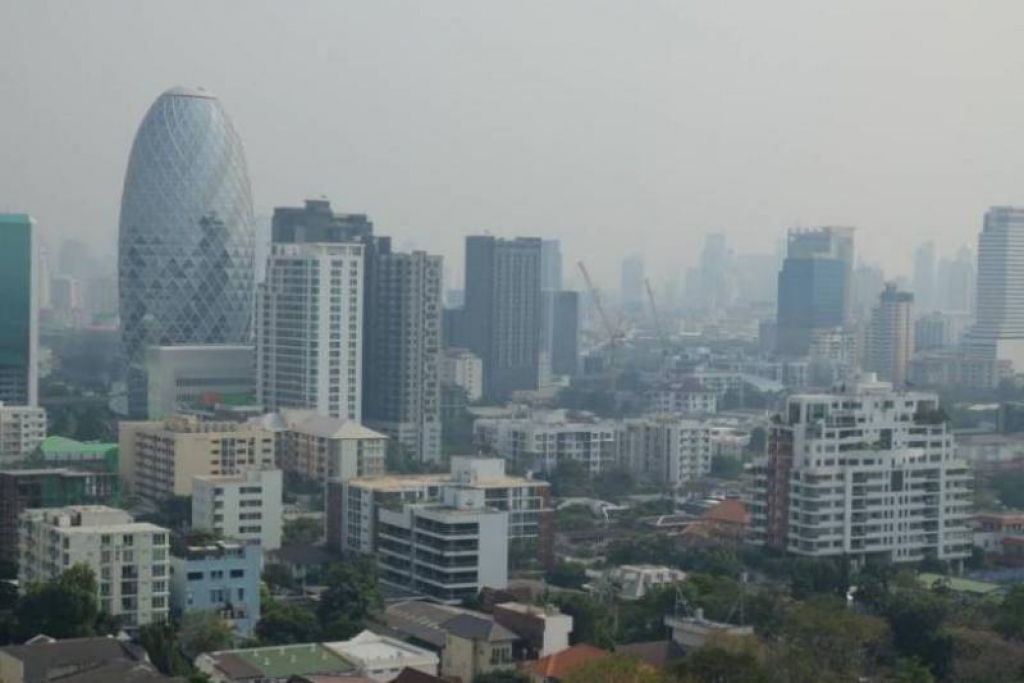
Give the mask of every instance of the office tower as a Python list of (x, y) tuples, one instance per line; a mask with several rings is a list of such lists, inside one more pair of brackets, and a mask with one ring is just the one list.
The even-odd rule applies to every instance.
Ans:
[(979, 236), (976, 299), (976, 321), (964, 344), (973, 352), (984, 357), (1009, 360), (1017, 373), (1024, 371), (1024, 207), (992, 207), (985, 215), (983, 229)]
[(867, 353), (867, 369), (876, 373), (879, 378), (889, 382), (898, 388), (906, 384), (908, 364), (915, 350), (913, 311), (914, 295), (908, 292), (898, 290), (895, 285), (890, 282), (880, 296), (879, 302), (873, 312), (870, 326)]
[(934, 351), (954, 347), (963, 331), (963, 326), (958, 324), (957, 316), (945, 313), (934, 312), (923, 316), (918, 317), (915, 323), (914, 344), (915, 352), (928, 351)]
[(913, 297), (919, 313), (923, 314), (931, 312), (939, 308), (940, 304), (936, 279), (937, 271), (935, 248), (934, 243), (930, 241), (921, 245), (916, 249), (914, 259), (913, 286)]
[(702, 310), (713, 314), (726, 308), (732, 301), (733, 290), (732, 255), (728, 246), (726, 236), (722, 233), (709, 233), (705, 238), (704, 244), (701, 252), (694, 285), (697, 293), (696, 302)]
[(367, 311), (367, 337), (365, 357), (363, 416), (369, 426), (387, 435), (415, 459), (421, 461), (437, 461), (441, 459), (440, 381), (442, 342), (442, 258), (417, 251), (412, 253), (392, 253), (386, 239), (378, 244), (372, 275), (372, 308)]
[(882, 268), (868, 265), (861, 263), (856, 268), (853, 274), (852, 317), (855, 322), (864, 322), (869, 321), (872, 312), (886, 284), (884, 272)]
[(953, 436), (944, 419), (936, 394), (928, 392), (899, 392), (869, 376), (849, 386), (843, 393), (792, 395), (772, 426), (766, 457), (756, 460), (750, 502), (752, 543), (811, 557), (844, 556), (861, 565), (870, 557), (898, 562), (916, 562), (931, 558), (961, 562), (972, 554), (969, 520), (973, 478), (969, 465), (957, 457)]
[(551, 294), (552, 306), (552, 317), (550, 351), (551, 370), (554, 374), (572, 377), (580, 372), (580, 350), (581, 310), (579, 293), (574, 291), (563, 291)]
[(550, 292), (562, 291), (563, 283), (563, 263), (559, 240), (553, 239), (544, 239), (541, 246), (541, 291)]
[(249, 343), (251, 336), (254, 259), (252, 199), (241, 141), (219, 100), (201, 89), (174, 88), (163, 93), (149, 109), (135, 137), (127, 169), (122, 197), (118, 257), (122, 341), (128, 364), (128, 412), (134, 417), (146, 416), (144, 353), (146, 345)]
[(0, 401), (9, 405), (36, 405), (38, 388), (38, 283), (36, 271), (37, 229), (34, 219), (25, 214), (0, 214)]
[(643, 255), (638, 253), (633, 253), (624, 258), (621, 265), (620, 301), (625, 310), (637, 311), (642, 309), (645, 295), (645, 263)]
[(219, 344), (211, 345), (151, 346), (146, 349), (144, 360), (148, 381), (147, 417), (151, 420), (158, 420), (201, 405), (212, 406), (217, 403), (255, 402), (255, 366), (254, 348), (250, 345), (236, 345)]
[(491, 236), (471, 236), (466, 238), (466, 282), (465, 327), (469, 349), (482, 359), (484, 371), (484, 398), (489, 401), (502, 401), (518, 390), (535, 390), (538, 386), (542, 345), (541, 240), (534, 238), (499, 239)]
[(781, 355), (795, 357), (805, 356), (808, 352), (812, 330), (820, 328), (842, 327), (850, 323), (851, 283), (853, 256), (853, 228), (835, 227), (825, 227), (812, 230), (791, 230), (788, 236), (787, 255), (778, 279), (777, 352)]
[(969, 246), (964, 246), (959, 249), (955, 258), (942, 260), (938, 267), (937, 285), (942, 299), (940, 303), (943, 312), (958, 313), (968, 316), (974, 313), (976, 276), (974, 251)]
[(99, 505), (28, 509), (21, 516), (19, 582), (25, 586), (56, 578), (63, 570), (84, 563), (94, 572), (97, 582), (97, 597), (101, 611), (118, 618), (120, 627), (133, 633), (138, 627), (167, 621), (170, 573), (168, 568), (169, 530), (152, 524), (138, 522), (126, 511)]
[(364, 246), (353, 243), (275, 243), (269, 258), (266, 281), (258, 287), (256, 321), (256, 371), (259, 402), (267, 409), (298, 408), (312, 409), (324, 415), (358, 421), (362, 418), (363, 275)]
[(273, 468), (275, 463), (275, 434), (258, 424), (246, 423), (204, 421), (194, 416), (176, 416), (159, 421), (121, 422), (119, 426), (119, 467), (122, 480), (128, 493), (157, 504), (172, 497), (192, 495), (193, 477), (216, 474), (234, 474), (246, 471)]

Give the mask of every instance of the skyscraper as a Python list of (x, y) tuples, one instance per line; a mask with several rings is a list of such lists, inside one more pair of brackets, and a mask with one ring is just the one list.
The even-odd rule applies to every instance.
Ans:
[(37, 402), (38, 372), (38, 293), (36, 271), (36, 225), (34, 220), (26, 214), (0, 214), (0, 403), (35, 406)]
[(298, 408), (311, 409), (324, 415), (358, 421), (362, 419), (363, 278), (364, 248), (361, 243), (273, 243), (268, 261), (266, 281), (258, 287), (256, 313), (256, 366), (258, 399), (266, 409)]
[(164, 92), (149, 109), (136, 135), (127, 167), (121, 206), (119, 248), (119, 286), (122, 340), (129, 367), (128, 410), (132, 415), (145, 415), (146, 387), (142, 362), (146, 345), (245, 343), (250, 341), (253, 298), (253, 208), (246, 164), (240, 139), (220, 102), (208, 91), (178, 87)]
[(563, 263), (559, 240), (555, 239), (542, 239), (541, 268), (541, 287), (544, 292), (561, 291), (563, 286)]
[(913, 309), (914, 295), (908, 292), (900, 291), (891, 283), (886, 285), (873, 312), (869, 332), (867, 355), (867, 369), (876, 373), (880, 379), (890, 382), (897, 388), (904, 386), (906, 382), (908, 364), (915, 350), (915, 327), (913, 319)]
[(441, 456), (440, 385), (440, 368), (442, 345), (442, 258), (419, 251), (411, 253), (394, 253), (390, 251), (390, 241), (382, 238), (377, 247), (368, 290), (372, 291), (372, 306), (366, 313), (367, 331), (364, 377), (364, 415), (367, 424), (405, 447), (414, 458), (423, 461), (439, 461)]
[(915, 252), (913, 280), (913, 297), (921, 314), (929, 313), (937, 309), (940, 304), (938, 300), (936, 282), (937, 267), (936, 263), (935, 246), (933, 242), (929, 241), (919, 246)]
[(853, 258), (853, 228), (839, 227), (825, 227), (813, 230), (793, 230), (789, 233), (786, 258), (778, 279), (777, 350), (780, 355), (797, 357), (806, 355), (809, 348), (812, 331), (816, 329), (842, 327), (850, 322), (851, 283)]
[(956, 257), (952, 259), (943, 259), (938, 266), (937, 284), (942, 298), (939, 304), (943, 312), (964, 314), (968, 316), (974, 312), (976, 276), (975, 259), (974, 251), (968, 246), (962, 246), (958, 251)]
[(635, 311), (641, 309), (644, 301), (645, 279), (645, 264), (643, 254), (633, 253), (624, 258), (621, 265), (621, 278), (620, 295), (623, 308)]
[(983, 229), (979, 236), (976, 299), (976, 323), (966, 339), (966, 344), (973, 352), (989, 357), (1012, 361), (1016, 373), (1024, 371), (1024, 208), (1004, 206), (991, 208), (985, 215)]
[(504, 400), (515, 390), (533, 390), (538, 386), (542, 340), (541, 261), (541, 240), (536, 238), (499, 239), (491, 236), (471, 236), (466, 238), (466, 294), (465, 313), (469, 347), (484, 363), (484, 397), (488, 400)]
[(580, 371), (580, 355), (579, 351), (580, 341), (581, 316), (580, 293), (573, 291), (563, 291), (551, 294), (552, 300), (553, 317), (551, 332), (551, 360), (552, 372), (557, 375), (575, 376)]

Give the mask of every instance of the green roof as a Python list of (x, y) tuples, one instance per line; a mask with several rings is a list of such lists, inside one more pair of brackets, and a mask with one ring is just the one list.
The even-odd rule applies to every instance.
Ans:
[(238, 650), (229, 653), (245, 661), (249, 665), (261, 671), (265, 678), (286, 678), (293, 675), (324, 674), (343, 674), (353, 672), (355, 667), (349, 662), (320, 644), (300, 644), (294, 645)]
[(991, 595), (1002, 591), (1002, 587), (996, 584), (979, 581), (928, 573), (918, 574), (918, 581), (927, 588), (932, 588), (937, 584), (947, 587), (956, 593), (969, 593), (979, 595)]
[(44, 439), (39, 445), (40, 451), (45, 455), (55, 455), (63, 453), (94, 454), (101, 456), (107, 454), (110, 450), (118, 447), (118, 443), (83, 442), (60, 436), (51, 436)]

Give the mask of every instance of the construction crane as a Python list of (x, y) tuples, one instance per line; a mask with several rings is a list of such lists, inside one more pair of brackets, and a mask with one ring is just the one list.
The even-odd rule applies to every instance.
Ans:
[(618, 345), (625, 336), (621, 324), (613, 324), (603, 305), (599, 292), (594, 284), (584, 263), (580, 260), (577, 265), (583, 277), (608, 338), (609, 358), (609, 370), (614, 370), (617, 350)]
[(655, 329), (662, 347), (662, 354), (666, 359), (670, 353), (668, 336), (662, 325), (660, 317), (658, 312), (654, 295), (649, 279), (645, 278), (645, 285), (646, 291), (650, 305)]

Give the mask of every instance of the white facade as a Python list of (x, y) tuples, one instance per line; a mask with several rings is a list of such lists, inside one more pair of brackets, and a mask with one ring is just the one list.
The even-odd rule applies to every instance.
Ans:
[(622, 565), (603, 571), (592, 572), (596, 582), (587, 585), (588, 590), (599, 593), (608, 587), (612, 588), (621, 599), (628, 600), (638, 600), (642, 598), (653, 589), (683, 582), (687, 579), (687, 574), (681, 570), (665, 566), (653, 565)]
[(867, 377), (845, 393), (793, 395), (769, 439), (768, 455), (754, 465), (755, 483), (749, 503), (752, 542), (812, 557), (844, 555), (860, 559), (870, 555), (883, 555), (895, 562), (915, 562), (930, 557), (945, 560), (962, 560), (971, 554), (971, 533), (968, 522), (972, 501), (972, 474), (968, 464), (957, 457), (953, 437), (939, 411), (937, 394), (922, 392), (896, 392), (891, 385)]
[(131, 630), (150, 623), (165, 621), (169, 611), (169, 533), (167, 529), (148, 523), (136, 523), (131, 515), (125, 511), (104, 506), (72, 506), (64, 508), (30, 509), (20, 515), (19, 543), (20, 547), (19, 580), (22, 585), (54, 578), (63, 571), (81, 563), (90, 567), (96, 576), (100, 606), (102, 610), (120, 618), (124, 627)]
[(192, 487), (192, 527), (213, 532), (224, 538), (257, 543), (266, 551), (275, 550), (281, 547), (283, 519), (282, 472), (277, 469), (247, 471), (237, 475), (211, 475), (194, 477)]
[(246, 345), (211, 344), (207, 345), (151, 346), (146, 349), (145, 356), (148, 398), (148, 418), (154, 421), (179, 412), (182, 407), (194, 404), (203, 399), (226, 395), (255, 395), (254, 347)]
[(617, 424), (611, 421), (573, 416), (563, 409), (549, 412), (536, 412), (529, 416), (505, 419), (479, 419), (474, 424), (474, 438), (479, 444), (489, 447), (498, 455), (526, 469), (552, 472), (561, 462), (572, 461), (580, 463), (594, 475), (613, 466), (616, 458)]
[(480, 358), (467, 349), (456, 348), (447, 350), (442, 362), (442, 381), (446, 384), (458, 386), (466, 390), (469, 402), (479, 401), (483, 392), (483, 364)]
[(656, 412), (677, 412), (695, 414), (709, 414), (717, 412), (718, 394), (714, 391), (682, 385), (671, 385), (654, 389), (650, 394), (650, 401), (651, 409)]
[(1012, 362), (1016, 372), (1024, 372), (1024, 208), (1004, 206), (991, 208), (985, 215), (983, 229), (979, 236), (979, 249), (978, 253), (976, 323), (966, 338), (968, 348), (984, 355)]
[(487, 507), (484, 491), (451, 487), (443, 489), (441, 503), (408, 504), (399, 509), (382, 508), (378, 510), (376, 551), (380, 581), (394, 587), (422, 593), (440, 602), (453, 604), (477, 595), (483, 587), (502, 589), (508, 586), (508, 513)]
[(298, 244), (275, 244), (268, 260), (266, 280), (258, 289), (256, 312), (256, 367), (259, 401), (269, 410), (288, 408), (308, 408), (322, 414), (357, 421), (362, 419), (362, 371), (364, 276), (364, 247), (359, 244), (302, 243)]
[(670, 414), (661, 414), (626, 420), (620, 433), (619, 459), (621, 463), (632, 471), (638, 478), (648, 482), (678, 487), (707, 475), (711, 470), (712, 449), (711, 428), (708, 423)]
[(8, 406), (0, 402), (0, 455), (26, 455), (34, 450), (47, 436), (47, 414), (44, 408), (29, 406)]
[(404, 668), (410, 668), (434, 676), (438, 674), (439, 658), (433, 652), (417, 647), (398, 639), (379, 635), (368, 630), (364, 630), (356, 636), (347, 641), (324, 643), (324, 647), (356, 666), (358, 675), (383, 683), (394, 680)]

